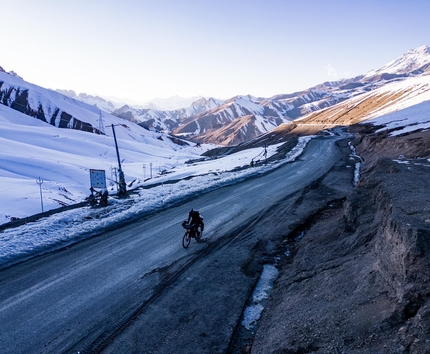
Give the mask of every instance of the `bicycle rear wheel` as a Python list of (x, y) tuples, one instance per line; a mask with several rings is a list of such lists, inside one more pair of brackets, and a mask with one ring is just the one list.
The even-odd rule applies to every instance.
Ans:
[(188, 248), (188, 245), (189, 247), (191, 241), (191, 237), (189, 233), (190, 232), (185, 232), (185, 233), (182, 240), (182, 244), (184, 248)]

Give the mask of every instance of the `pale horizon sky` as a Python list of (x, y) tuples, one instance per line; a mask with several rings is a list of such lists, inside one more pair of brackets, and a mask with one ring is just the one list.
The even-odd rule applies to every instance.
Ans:
[(76, 92), (130, 100), (138, 104), (154, 98), (165, 98), (177, 95), (186, 98), (200, 95), (225, 99), (238, 95), (251, 95), (265, 97), (302, 90), (326, 81), (332, 81), (356, 76), (381, 67), (411, 49), (424, 45), (430, 45), (430, 26), (427, 26), (430, 4), (427, 0), (364, 0), (358, 1), (336, 0), (102, 0), (75, 0), (71, 2), (22, 0), (2, 3), (2, 39), (0, 65), (7, 71), (14, 71), (28, 82), (47, 88), (72, 90)]

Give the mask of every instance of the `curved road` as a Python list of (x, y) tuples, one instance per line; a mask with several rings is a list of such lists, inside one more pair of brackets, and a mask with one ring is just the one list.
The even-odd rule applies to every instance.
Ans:
[[(170, 282), (192, 264), (197, 263), (203, 254), (218, 252), (215, 243), (233, 230), (245, 227), (255, 220), (272, 206), (287, 196), (305, 187), (326, 173), (339, 158), (340, 153), (334, 142), (340, 137), (326, 137), (311, 140), (301, 157), (295, 163), (288, 163), (268, 174), (210, 192), (177, 206), (162, 211), (126, 226), (89, 239), (63, 250), (35, 258), (0, 271), (0, 353), (28, 353), (97, 352), (119, 333), (159, 294), (168, 292)], [(197, 244), (194, 240), (186, 251), (181, 246), (183, 231), (180, 225), (182, 220), (186, 218), (191, 208), (198, 208), (205, 218), (204, 242)]]

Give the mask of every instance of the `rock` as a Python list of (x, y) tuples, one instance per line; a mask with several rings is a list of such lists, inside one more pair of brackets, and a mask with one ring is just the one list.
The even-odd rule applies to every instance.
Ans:
[[(430, 353), (430, 302), (428, 297), (430, 285), (430, 196), (430, 167), (426, 159), (430, 151), (424, 141), (430, 141), (430, 132), (420, 132), (396, 138), (387, 138), (387, 134), (372, 134), (366, 126), (366, 134), (355, 139), (357, 154), (364, 158), (361, 180), (355, 189), (343, 200), (314, 216), (314, 222), (297, 244), (290, 260), (284, 264), (267, 308), (263, 313), (252, 347), (252, 353), (365, 353)], [(395, 161), (399, 155), (403, 155), (402, 163)]]

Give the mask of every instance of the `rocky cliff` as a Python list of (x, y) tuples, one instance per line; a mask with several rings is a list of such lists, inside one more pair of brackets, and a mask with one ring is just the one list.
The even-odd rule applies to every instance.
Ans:
[[(74, 129), (97, 134), (102, 134), (102, 132), (91, 124), (70, 114), (58, 106), (49, 96), (49, 91), (30, 84), (29, 87), (19, 86), (27, 84), (21, 79), (12, 81), (12, 83), (7, 82), (8, 77), (17, 77), (10, 74), (0, 75), (0, 104), (7, 106), (26, 115), (30, 116), (57, 127), (62, 128)], [(76, 111), (76, 108), (69, 107), (69, 109)]]
[(291, 228), (284, 241), (291, 246), (291, 255), (279, 267), (281, 272), (271, 297), (262, 317), (253, 342), (244, 348), (246, 352), (259, 353), (430, 353), (430, 180), (429, 144), (430, 132), (418, 132), (409, 135), (390, 137), (386, 132), (377, 134), (374, 127), (362, 125), (352, 128), (357, 135), (353, 142), (357, 152), (363, 159), (360, 182), (345, 196), (335, 192), (336, 187), (326, 193), (327, 207), (319, 210), (308, 217), (303, 223)]

